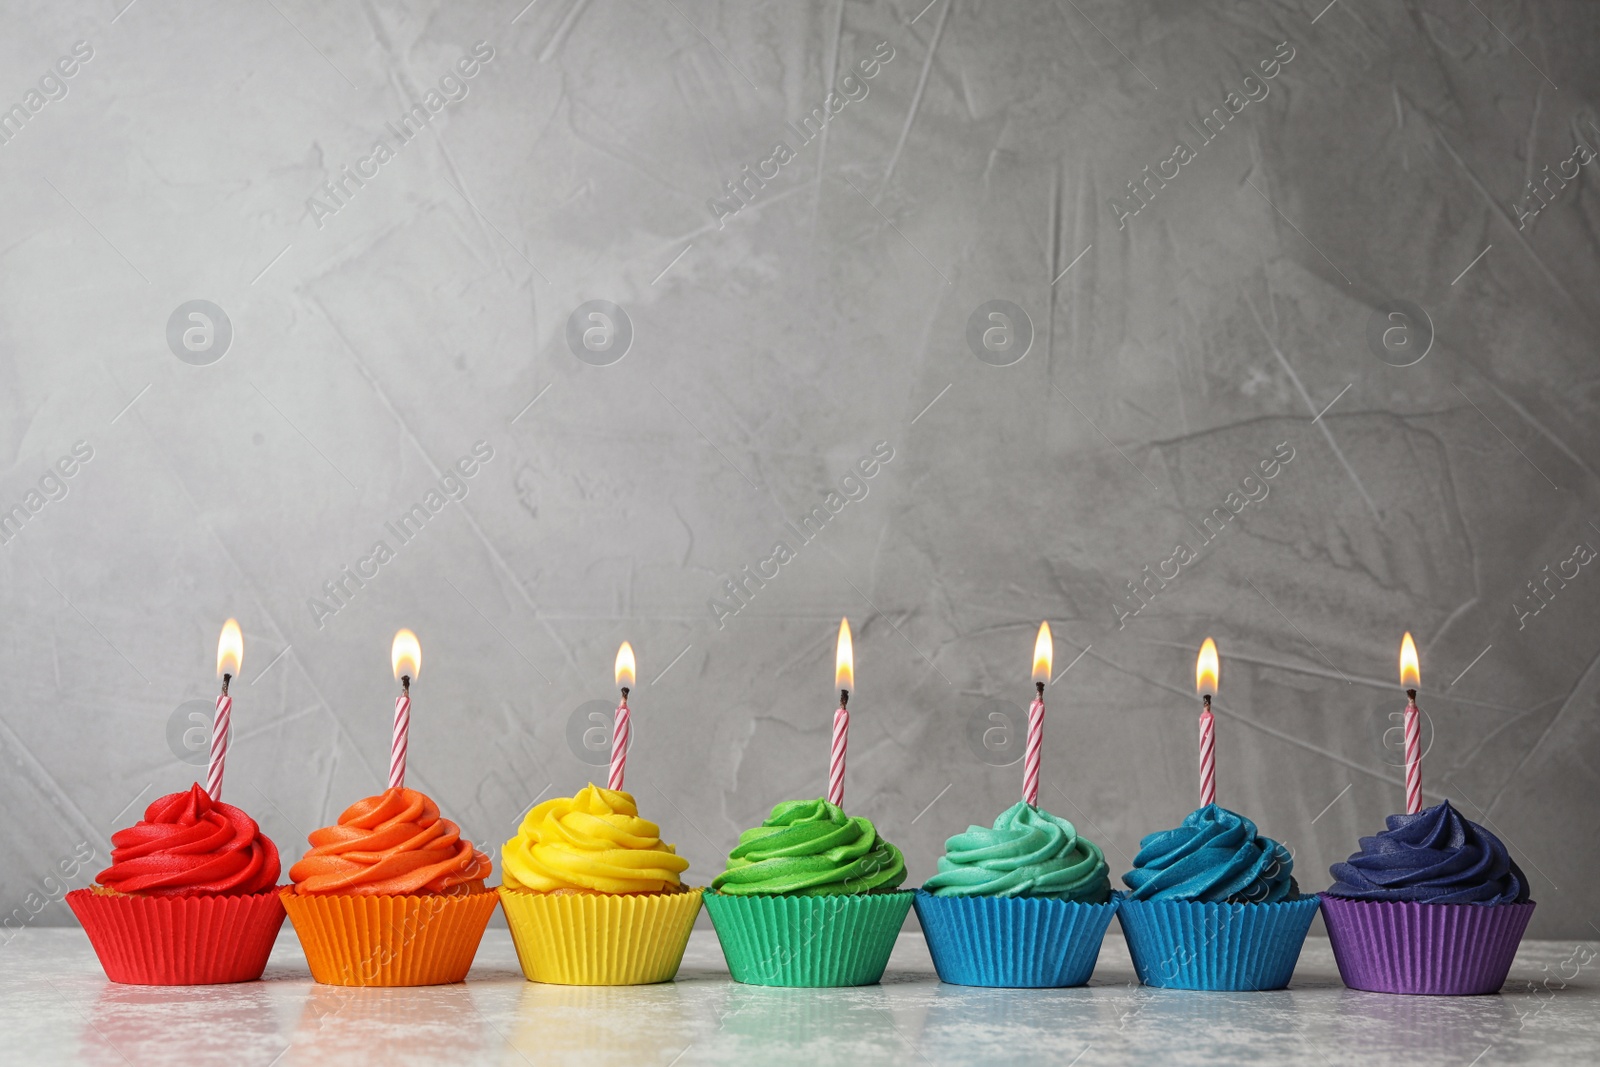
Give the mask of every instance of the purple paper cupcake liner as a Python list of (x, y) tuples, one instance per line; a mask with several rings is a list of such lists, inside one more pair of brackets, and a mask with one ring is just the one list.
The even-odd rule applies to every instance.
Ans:
[(1134, 900), (1118, 893), (1121, 900), (1117, 915), (1140, 980), (1148, 986), (1197, 990), (1255, 991), (1281, 989), (1288, 985), (1320, 900), (1314, 894), (1276, 903), (1207, 903), (1194, 901)]
[(940, 896), (918, 889), (914, 903), (940, 980), (957, 985), (1021, 988), (1045, 988), (1083, 985), (1089, 980), (1117, 902), (1093, 904), (1034, 897)]
[(1386, 993), (1434, 995), (1473, 995), (1494, 993), (1502, 987), (1536, 903), (1490, 905), (1350, 900), (1324, 893), (1321, 904), (1330, 941), (1344, 984), (1353, 989)]

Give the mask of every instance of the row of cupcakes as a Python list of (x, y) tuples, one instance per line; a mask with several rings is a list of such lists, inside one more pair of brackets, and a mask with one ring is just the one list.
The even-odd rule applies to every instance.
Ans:
[[(1320, 896), (1299, 891), (1289, 850), (1216, 802), (1209, 701), (1216, 685), (1215, 646), (1208, 640), (1196, 678), (1206, 702), (1201, 721), (1201, 805), (1174, 829), (1148, 835), (1115, 894), (1102, 849), (1037, 804), (1044, 680), (1031, 709), (1023, 798), (993, 821), (950, 837), (936, 873), (917, 891), (904, 890), (905, 858), (868, 820), (842, 809), (849, 690), (841, 684), (827, 799), (781, 802), (761, 825), (744, 832), (708, 891), (684, 885), (685, 861), (622, 788), (628, 737), (627, 686), (619, 706), (610, 783), (534, 805), (501, 852), (502, 886), (486, 887), (493, 866), (426, 795), (404, 786), (410, 674), (403, 674), (388, 790), (350, 806), (333, 826), (317, 830), (281, 888), (278, 850), (244, 811), (221, 801), (218, 763), (207, 783), (154, 801), (140, 822), (113, 835), (113, 864), (68, 898), (112, 981), (200, 985), (259, 978), (285, 915), (291, 919), (316, 981), (344, 985), (420, 985), (463, 980), (495, 906), (503, 907), (526, 978), (563, 984), (642, 984), (674, 978), (703, 901), (736, 981), (757, 985), (838, 986), (878, 982), (908, 913), (915, 907), (940, 979), (969, 986), (1052, 987), (1087, 983), (1112, 916), (1118, 917), (1140, 980), (1151, 986), (1262, 991), (1287, 985), (1320, 901), (1341, 973), (1349, 986), (1377, 991), (1458, 994), (1492, 992), (1502, 985), (1532, 910), (1526, 879), (1499, 839), (1445, 803), (1420, 810), (1420, 779), (1404, 813), (1332, 871), (1335, 884)], [(221, 751), (226, 754), (226, 680), (219, 704)]]
[[(211, 799), (200, 785), (153, 802), (139, 823), (114, 834), (113, 862), (91, 888), (67, 895), (110, 979), (141, 984), (204, 984), (258, 979), (287, 912), (318, 982), (343, 985), (431, 985), (464, 979), (496, 903), (504, 909), (523, 971), (530, 980), (566, 984), (642, 984), (674, 977), (703, 898), (735, 980), (763, 986), (867, 985), (880, 979), (908, 910), (914, 905), (940, 978), (959, 985), (1053, 987), (1087, 983), (1113, 914), (1119, 919), (1141, 981), (1149, 985), (1199, 989), (1276, 989), (1287, 985), (1319, 901), (1298, 891), (1287, 850), (1242, 816), (1211, 803), (1191, 813), (1178, 828), (1146, 836), (1120, 891), (1113, 894), (1103, 853), (1068, 821), (1024, 802), (949, 839), (936, 873), (914, 892), (904, 890), (905, 860), (870, 822), (822, 799), (782, 802), (760, 826), (745, 832), (708, 892), (683, 883), (687, 863), (638, 812), (631, 794), (596, 786), (536, 805), (502, 850), (502, 886), (486, 889), (491, 864), (421, 792), (398, 787), (354, 804), (331, 826), (310, 834), (311, 847), (280, 888), (278, 851), (244, 811)], [(1353, 987), (1395, 992), (1478, 993), (1500, 988), (1530, 911), (1525, 878), (1497, 838), (1444, 803), (1413, 816), (1391, 816), (1388, 829), (1332, 870), (1337, 881), (1321, 900), (1341, 970)]]

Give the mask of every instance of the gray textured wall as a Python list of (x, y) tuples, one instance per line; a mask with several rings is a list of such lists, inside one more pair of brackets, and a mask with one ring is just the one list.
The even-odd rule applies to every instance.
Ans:
[[(583, 704), (612, 701), (612, 655), (626, 637), (641, 656), (630, 785), (704, 880), (773, 802), (823, 790), (837, 618), (855, 621), (859, 671), (847, 802), (905, 848), (915, 882), (930, 872), (946, 836), (1014, 801), (1021, 774), (997, 724), (1027, 705), (1033, 628), (1052, 619), (1060, 678), (1051, 689), (1043, 800), (1101, 842), (1119, 874), (1144, 833), (1174, 825), (1195, 801), (1193, 649), (1210, 633), (1223, 648), (1219, 798), (1293, 846), (1307, 887), (1402, 804), (1394, 653), (1403, 629), (1418, 634), (1433, 738), (1424, 785), (1503, 834), (1532, 877), (1542, 936), (1593, 934), (1600, 576), (1575, 545), (1600, 546), (1595, 177), (1597, 46), (1600, 12), (1581, 3), (1062, 3), (511, 0), (495, 3), (6, 3), (0, 105), (18, 104), (0, 151), (1, 504), (28, 516), (3, 544), (1, 911), (50, 898), (49, 869), (88, 842), (102, 860), (120, 811), (204, 774), (179, 760), (190, 700), (210, 706), (216, 628), (236, 614), (248, 641), (227, 789), (293, 856), (306, 833), (383, 783), (393, 691), (387, 642), (400, 625), (421, 635), (411, 777), (494, 853), (529, 800), (582, 786)], [(387, 529), (480, 442), (493, 454), (406, 544)], [(590, 299), (621, 305), (633, 336), (600, 353), (568, 344), (569, 318)], [(1283, 443), (1294, 455), (1208, 544), (1200, 521)], [(874, 51), (893, 57), (842, 88), (825, 133), (804, 144), (793, 128)], [(382, 541), (393, 555), (341, 604), (321, 591)], [(783, 539), (795, 554), (742, 602), (725, 598), (729, 575), (763, 566)], [(220, 307), (233, 333), (181, 341), (188, 300)], [(975, 310), (996, 299), (1017, 305), (1006, 336), (967, 338)], [(834, 490), (843, 504), (809, 544), (785, 529)], [(1135, 616), (1125, 585), (1149, 567), (1179, 571)], [(868, 481), (844, 480), (880, 441), (893, 455)], [(58, 482), (47, 476), (77, 443), (93, 457)], [(1526, 583), (1565, 569), (1539, 612)], [(430, 120), (408, 141), (395, 128), (416, 103)], [(744, 165), (776, 176), (731, 197)], [(1526, 181), (1577, 171), (1527, 202)], [(472, 78), (443, 82), (482, 40)], [(70, 920), (53, 902), (33, 922)]]

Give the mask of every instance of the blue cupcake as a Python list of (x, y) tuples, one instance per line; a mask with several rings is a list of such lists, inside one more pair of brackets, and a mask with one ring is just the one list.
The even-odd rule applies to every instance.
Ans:
[(936, 873), (918, 892), (914, 902), (940, 979), (951, 984), (1004, 987), (1053, 987), (1085, 984), (1091, 976), (1102, 939), (1117, 905), (1112, 899), (1107, 865), (1100, 847), (1079, 835), (1072, 823), (1021, 801), (1000, 815), (990, 828), (975, 825), (949, 839)]
[(1139, 977), (1145, 985), (1203, 990), (1263, 990), (1287, 986), (1318, 905), (1318, 897), (1301, 895), (1292, 873), (1294, 861), (1285, 846), (1260, 834), (1252, 820), (1210, 803), (1189, 814), (1178, 828), (1145, 836), (1131, 870), (1122, 877), (1128, 887), (1117, 913)]

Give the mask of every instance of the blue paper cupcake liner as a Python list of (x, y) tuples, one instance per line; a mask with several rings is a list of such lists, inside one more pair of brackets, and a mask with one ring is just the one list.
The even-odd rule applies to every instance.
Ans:
[(1275, 903), (1207, 903), (1192, 901), (1135, 900), (1119, 893), (1122, 899), (1117, 914), (1140, 980), (1148, 986), (1197, 990), (1255, 991), (1281, 989), (1288, 985), (1320, 900), (1315, 894)]
[(1066, 987), (1085, 984), (1091, 977), (1105, 933), (1119, 903), (1090, 904), (1035, 897), (981, 897), (940, 896), (918, 889), (914, 903), (940, 980), (955, 985), (1024, 988)]

